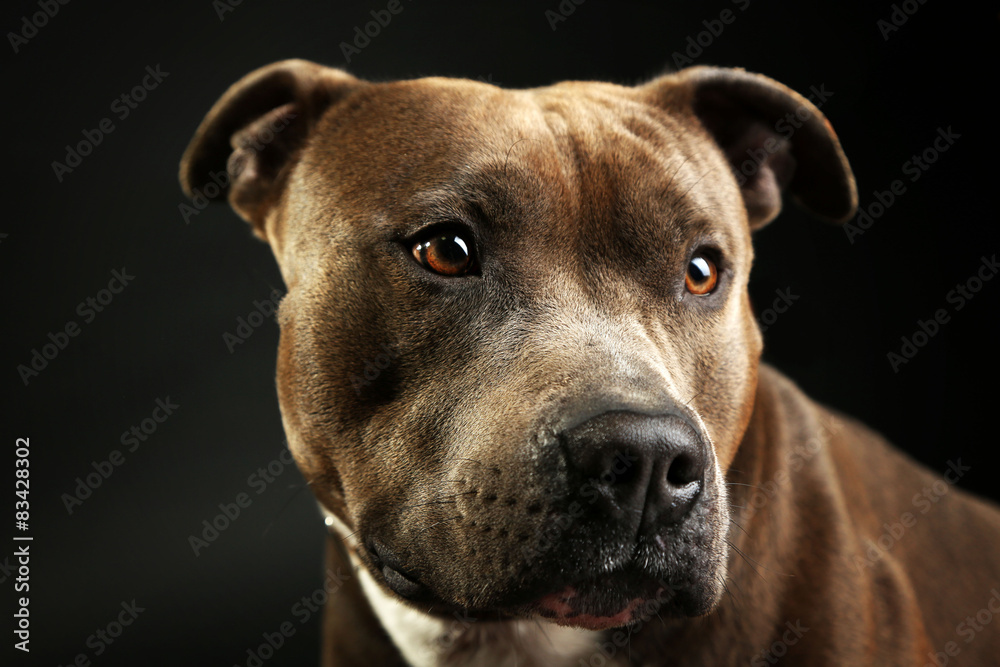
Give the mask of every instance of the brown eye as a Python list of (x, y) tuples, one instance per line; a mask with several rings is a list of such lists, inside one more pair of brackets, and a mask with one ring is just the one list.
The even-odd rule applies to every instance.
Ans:
[(413, 245), (412, 252), (416, 260), (425, 268), (441, 275), (450, 276), (458, 276), (467, 274), (473, 267), (472, 244), (466, 241), (462, 235), (453, 232), (436, 234)]
[(705, 295), (711, 292), (716, 286), (718, 279), (717, 267), (713, 261), (702, 254), (697, 254), (690, 261), (687, 269), (685, 281), (687, 290), (691, 293), (697, 295)]

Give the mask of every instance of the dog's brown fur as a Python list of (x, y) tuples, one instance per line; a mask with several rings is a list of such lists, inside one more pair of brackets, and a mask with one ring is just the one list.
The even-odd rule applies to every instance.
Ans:
[[(209, 113), (184, 156), (181, 180), (190, 195), (226, 171), (230, 203), (273, 248), (289, 291), (280, 308), (279, 396), (289, 445), (322, 506), (353, 534), (346, 547), (331, 536), (330, 566), (349, 568), (351, 555), (387, 591), (372, 544), (390, 546), (434, 593), (431, 614), (463, 609), (528, 614), (517, 595), (557, 571), (586, 566), (558, 548), (537, 561), (521, 556), (572, 492), (544, 463), (569, 415), (590, 414), (594, 405), (653, 412), (665, 405), (692, 422), (711, 448), (720, 477), (707, 480), (700, 514), (674, 536), (670, 581), (684, 591), (611, 659), (616, 665), (729, 665), (785, 655), (788, 665), (922, 665), (953, 641), (962, 650), (951, 664), (982, 664), (1000, 654), (1000, 631), (988, 626), (967, 643), (956, 627), (987, 604), (1000, 581), (1000, 511), (950, 486), (925, 514), (915, 497), (938, 480), (863, 427), (814, 404), (776, 371), (759, 365), (762, 342), (745, 289), (753, 256), (749, 234), (778, 215), (783, 189), (823, 218), (845, 220), (857, 204), (853, 178), (833, 130), (813, 104), (772, 80), (735, 70), (693, 68), (632, 88), (600, 83), (568, 83), (526, 91), (509, 91), (467, 80), (432, 79), (374, 84), (304, 61), (286, 61), (259, 70), (233, 86)], [(327, 665), (404, 664), (354, 580), (331, 600), (325, 623)], [(475, 227), (482, 274), (457, 281), (429, 274), (408, 258), (405, 242), (430, 222), (456, 221)], [(698, 300), (683, 292), (683, 276), (691, 249), (704, 244), (719, 252), (722, 281), (716, 295)], [(907, 512), (916, 519), (888, 550), (871, 548)], [(589, 544), (597, 533), (572, 525), (566, 543)], [(809, 629), (776, 651), (788, 623)], [(801, 126), (779, 132), (782, 117), (798, 112)], [(391, 355), (392, 363), (362, 381), (380, 355)], [(739, 175), (749, 154), (765, 156)]]

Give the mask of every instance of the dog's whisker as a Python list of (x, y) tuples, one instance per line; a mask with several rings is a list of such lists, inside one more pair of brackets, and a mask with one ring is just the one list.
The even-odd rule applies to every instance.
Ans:
[(685, 156), (669, 176), (669, 179), (664, 190), (663, 200), (670, 200), (669, 194), (673, 189), (673, 183), (683, 166), (691, 159), (691, 154)]
[(675, 199), (676, 202), (684, 201), (687, 194), (707, 176), (715, 170), (713, 169), (709, 169), (692, 183), (691, 185), (678, 196)]
[(527, 137), (523, 137), (512, 144), (508, 149), (505, 158), (503, 169), (504, 176), (508, 175), (507, 174), (507, 164), (509, 160), (510, 155), (512, 151), (519, 143), (531, 140)]
[(701, 390), (697, 392), (689, 399), (683, 405), (686, 407), (690, 407), (690, 403), (703, 394), (707, 391), (708, 387), (706, 387)]
[(776, 571), (757, 561), (746, 555), (727, 538), (726, 541), (746, 562), (752, 566), (758, 566), (768, 572), (778, 576), (795, 577), (795, 574)]
[(461, 514), (457, 514), (452, 516), (442, 519), (427, 526), (417, 533), (410, 535), (405, 544), (405, 548), (408, 549), (416, 542), (416, 540), (435, 527), (450, 520), (453, 520), (461, 517)]
[(547, 630), (540, 622), (537, 618), (533, 618), (534, 623), (542, 635), (552, 648), (556, 648), (555, 644), (552, 640)]
[(348, 540), (358, 534), (361, 530), (356, 530), (345, 536), (341, 536), (338, 532), (334, 532), (329, 533), (342, 541), (345, 547), (350, 545)]
[(413, 509), (438, 504), (452, 504), (457, 503), (457, 498), (469, 495), (475, 495), (477, 491), (472, 490), (439, 496), (430, 500), (410, 505), (405, 505), (400, 508), (400, 510)]
[(476, 459), (469, 458), (465, 457), (448, 457), (443, 460), (448, 461), (465, 461), (469, 462), (474, 463), (492, 471), (499, 473), (501, 468), (494, 466), (490, 466)]
[(400, 511), (405, 510), (410, 510), (436, 505), (453, 504), (457, 504), (458, 501), (454, 499), (443, 499), (437, 500), (429, 501), (409, 506), (404, 506), (400, 508)]
[(755, 563), (748, 557), (730, 540), (726, 537), (726, 542), (749, 566), (754, 573), (764, 581), (767, 581), (765, 577), (758, 571)]
[(745, 528), (733, 519), (730, 516), (729, 521), (738, 528), (749, 538), (751, 537), (749, 533), (745, 530)]
[[(400, 507), (400, 511), (405, 510), (410, 510), (433, 505), (450, 504), (454, 504), (458, 502), (454, 497), (431, 500), (411, 505)], [(468, 495), (468, 492), (464, 493), (455, 495)]]
[(733, 605), (734, 611), (740, 606), (734, 595), (727, 584), (725, 578), (719, 580), (724, 592), (729, 598)]
[[(743, 612), (744, 603), (743, 599), (744, 595), (743, 591), (738, 582), (727, 574), (720, 579), (720, 582), (730, 603), (730, 608), (734, 616), (738, 618), (742, 616)], [(728, 585), (727, 580), (732, 581), (737, 589), (735, 592)]]

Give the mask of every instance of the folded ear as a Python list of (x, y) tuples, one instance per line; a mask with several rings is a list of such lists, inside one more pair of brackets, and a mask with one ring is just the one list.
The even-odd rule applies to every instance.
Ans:
[(302, 60), (286, 60), (266, 66), (247, 75), (230, 87), (211, 109), (196, 131), (181, 160), (180, 180), (185, 193), (190, 197), (200, 196), (214, 200), (227, 196), (235, 211), (254, 226), (255, 232), (262, 236), (266, 214), (280, 195), (286, 178), (317, 121), (328, 108), (364, 83), (345, 72)]
[(780, 213), (782, 193), (786, 188), (800, 204), (819, 216), (835, 222), (844, 222), (854, 215), (857, 204), (857, 193), (853, 174), (831, 125), (814, 104), (800, 94), (767, 77), (737, 69), (697, 66), (659, 78), (643, 86), (658, 104), (693, 114), (718, 144), (726, 156), (742, 192), (752, 229), (759, 229)]

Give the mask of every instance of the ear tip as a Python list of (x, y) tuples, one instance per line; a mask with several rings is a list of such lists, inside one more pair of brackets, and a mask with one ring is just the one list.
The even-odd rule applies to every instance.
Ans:
[(819, 217), (833, 224), (841, 225), (852, 219), (856, 214), (859, 202), (856, 180), (851, 167), (838, 141), (834, 138), (835, 143), (833, 147), (836, 154), (836, 168), (823, 177), (828, 186), (819, 191), (808, 189), (799, 194), (800, 203)]
[(219, 149), (217, 140), (207, 135), (203, 128), (199, 128), (182, 155), (179, 166), (178, 177), (183, 193), (190, 199), (200, 196), (210, 200), (225, 199), (228, 188), (221, 187), (219, 192), (214, 193), (204, 191), (206, 185), (213, 181), (212, 167), (216, 160)]
[(856, 215), (859, 204), (858, 192), (856, 182), (849, 165), (846, 169), (848, 180), (846, 184), (847, 193), (848, 195), (846, 205), (842, 213), (835, 221), (839, 224), (843, 224), (847, 222)]
[(192, 146), (189, 146), (181, 159), (179, 167), (178, 177), (183, 193), (190, 199), (195, 197), (197, 186), (197, 181), (195, 171), (192, 166), (192, 158), (190, 154)]
[(195, 160), (194, 155), (197, 143), (197, 136), (190, 141), (183, 154), (179, 163), (178, 178), (180, 184), (183, 192), (189, 199), (194, 197), (196, 187), (196, 173), (193, 164)]
[(197, 132), (196, 136), (191, 139), (186, 147), (180, 159), (178, 171), (178, 180), (185, 195), (190, 198), (193, 196), (194, 190), (195, 172), (193, 167), (194, 155), (197, 142)]

